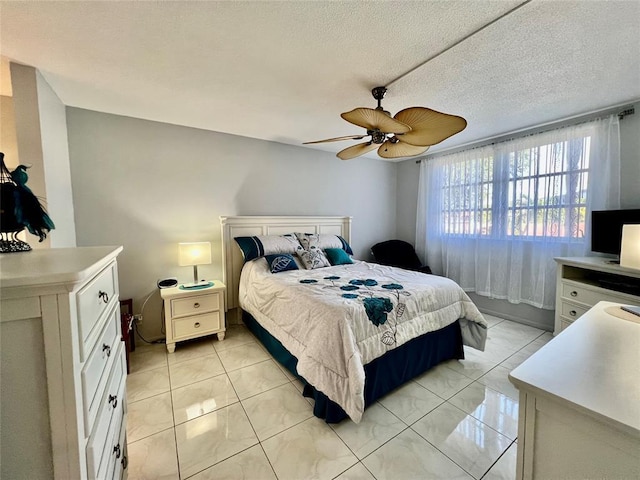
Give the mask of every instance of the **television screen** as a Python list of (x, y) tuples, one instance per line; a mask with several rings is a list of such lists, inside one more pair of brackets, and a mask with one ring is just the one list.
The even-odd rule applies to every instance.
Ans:
[(620, 255), (622, 235), (622, 226), (625, 224), (640, 224), (640, 209), (628, 209), (624, 210), (616, 210), (592, 211), (591, 220), (591, 249), (593, 252)]

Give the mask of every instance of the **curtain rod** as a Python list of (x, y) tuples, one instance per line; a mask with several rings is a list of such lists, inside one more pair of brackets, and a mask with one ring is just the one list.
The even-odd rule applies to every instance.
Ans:
[(522, 137), (539, 133), (574, 124), (582, 123), (603, 116), (617, 113), (620, 119), (635, 113), (634, 104), (639, 103), (640, 98), (629, 102), (599, 110), (592, 111), (584, 114), (577, 115), (531, 127), (529, 127), (471, 142), (458, 146), (448, 148), (427, 155), (415, 161), (416, 164), (433, 157), (445, 154), (449, 154), (502, 142), (514, 138), (515, 135)]

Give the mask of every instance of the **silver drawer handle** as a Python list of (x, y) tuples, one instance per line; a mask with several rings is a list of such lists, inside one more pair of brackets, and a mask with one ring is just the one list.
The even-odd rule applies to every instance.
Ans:
[(99, 291), (98, 296), (99, 298), (103, 300), (104, 303), (108, 303), (109, 299), (108, 293), (103, 291)]
[(578, 292), (577, 291), (574, 291), (570, 292), (570, 294), (572, 297), (576, 297), (578, 294)]
[(108, 403), (112, 404), (113, 408), (115, 409), (117, 405), (118, 401), (117, 399), (117, 395), (114, 396), (109, 394)]
[(194, 325), (195, 328), (199, 328), (201, 324), (199, 323), (201, 322), (196, 322)]
[(121, 453), (120, 444), (117, 444), (114, 448), (113, 452), (116, 454), (116, 459), (120, 458)]
[(572, 316), (575, 317), (577, 314), (578, 313), (574, 310), (572, 310), (568, 313)]
[(109, 357), (111, 352), (111, 347), (109, 345), (103, 344), (102, 349), (103, 352), (107, 351), (106, 352), (107, 357)]
[(195, 304), (194, 302), (194, 308), (199, 308), (200, 306), (200, 304), (196, 302)]

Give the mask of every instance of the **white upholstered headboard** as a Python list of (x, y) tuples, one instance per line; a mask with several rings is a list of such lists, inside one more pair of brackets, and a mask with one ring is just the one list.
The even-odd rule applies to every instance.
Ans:
[(351, 243), (351, 223), (352, 217), (342, 216), (221, 216), (223, 260), (223, 280), (227, 288), (226, 305), (231, 323), (239, 323), (238, 292), (240, 273), (244, 262), (242, 253), (233, 237), (267, 235), (279, 235), (296, 232), (312, 233), (333, 234), (342, 236), (347, 242)]

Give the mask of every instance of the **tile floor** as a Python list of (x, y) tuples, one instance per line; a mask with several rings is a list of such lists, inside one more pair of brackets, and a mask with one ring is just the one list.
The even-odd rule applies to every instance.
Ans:
[(442, 364), (389, 394), (367, 409), (360, 424), (346, 420), (338, 424), (329, 425), (313, 416), (310, 402), (300, 394), (301, 384), (279, 366), (243, 326), (231, 326), (224, 341), (220, 342), (214, 336), (177, 346), (175, 354), (167, 354), (164, 345), (138, 345), (131, 357), (131, 374), (127, 377), (128, 405), (129, 479), (293, 479), (458, 479), (510, 479), (515, 477), (518, 393), (506, 378), (509, 372), (552, 338), (551, 333), (487, 315), (490, 326), (486, 351), (481, 352), (465, 347), (466, 359)]

